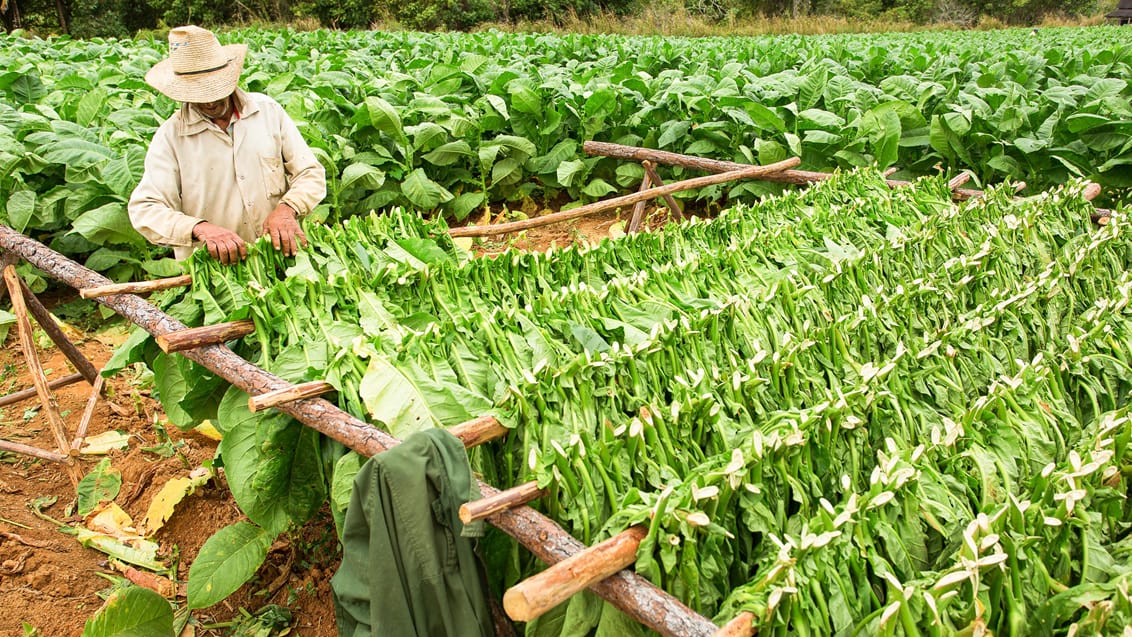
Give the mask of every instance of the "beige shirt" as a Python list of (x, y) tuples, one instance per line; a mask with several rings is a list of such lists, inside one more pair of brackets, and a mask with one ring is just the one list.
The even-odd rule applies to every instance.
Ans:
[(247, 242), (260, 236), (267, 216), (281, 202), (291, 206), (299, 216), (308, 214), (326, 195), (325, 171), (283, 108), (269, 96), (237, 90), (239, 114), (226, 132), (186, 103), (159, 127), (147, 152), (144, 174), (129, 200), (128, 213), (134, 228), (152, 243), (173, 247), (176, 259), (184, 259), (201, 244), (192, 238), (192, 227), (205, 220), (235, 232)]

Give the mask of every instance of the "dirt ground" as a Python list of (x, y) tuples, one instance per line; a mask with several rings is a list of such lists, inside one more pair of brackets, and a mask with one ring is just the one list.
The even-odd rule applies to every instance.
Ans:
[[(103, 595), (123, 574), (115, 570), (106, 554), (83, 546), (56, 523), (80, 527), (84, 520), (75, 513), (76, 491), (62, 465), (0, 450), (0, 637), (78, 637), (85, 623), (103, 603)], [(107, 380), (104, 395), (96, 401), (88, 437), (114, 430), (129, 434), (129, 447), (103, 456), (79, 456), (79, 475), (86, 473), (104, 456), (122, 475), (122, 487), (115, 502), (135, 521), (141, 520), (154, 496), (169, 479), (184, 477), (214, 455), (218, 442), (196, 432), (183, 433), (166, 423), (159, 403), (152, 397), (139, 369)], [(337, 566), (339, 550), (329, 515), (324, 512), (292, 538), (277, 542), (256, 578), (231, 597), (212, 608), (195, 611), (184, 636), (230, 636), (238, 623), (272, 605), (285, 607), (292, 615), (289, 632), (271, 632), (306, 637), (333, 637), (336, 632), (329, 580)], [(202, 544), (217, 530), (243, 519), (221, 475), (182, 500), (169, 520), (152, 538), (160, 545), (159, 558), (175, 566), (178, 581), (183, 583)], [(628, 221), (613, 212), (505, 236), (488, 237), (475, 243), (477, 254), (494, 254), (510, 247), (534, 251), (617, 234)], [(52, 450), (57, 449), (44, 408), (35, 397), (0, 409), (0, 439)], [(70, 332), (83, 354), (100, 369), (125, 337), (127, 325), (119, 319), (88, 333)], [(0, 353), (0, 395), (33, 386), (13, 327)], [(53, 391), (69, 437), (73, 437), (92, 390), (84, 381)], [(38, 355), (50, 380), (71, 374), (75, 370), (40, 331)], [(663, 223), (665, 214), (649, 206), (649, 226)], [(183, 589), (173, 600), (178, 609), (184, 606)], [(37, 516), (32, 504), (48, 503)]]

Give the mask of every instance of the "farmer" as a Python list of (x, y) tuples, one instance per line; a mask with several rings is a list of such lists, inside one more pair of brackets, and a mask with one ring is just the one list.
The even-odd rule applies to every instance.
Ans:
[(185, 259), (195, 248), (203, 245), (213, 257), (228, 265), (247, 256), (246, 242), (268, 234), (274, 247), (290, 257), (307, 240), (296, 219), (310, 212), (325, 196), (325, 172), (283, 108), (270, 97), (236, 88), (247, 50), (247, 44), (221, 45), (212, 32), (195, 26), (173, 28), (169, 34), (169, 58), (158, 63), (146, 75), (146, 82), (170, 98), (182, 103), (180, 108), (158, 128), (147, 153), (143, 175), (128, 204), (129, 217), (136, 230), (152, 243), (173, 247), (176, 259)]

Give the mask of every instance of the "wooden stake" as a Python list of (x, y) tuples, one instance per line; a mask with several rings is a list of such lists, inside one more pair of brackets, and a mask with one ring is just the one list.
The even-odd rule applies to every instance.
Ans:
[[(0, 397), (0, 407), (16, 403), (37, 396), (37, 391), (34, 386)], [(80, 382), (85, 380), (82, 374), (78, 373), (74, 373), (64, 377), (54, 379), (48, 382), (48, 389), (53, 390)]]
[(23, 280), (17, 276), (27, 308), (40, 326), (86, 381), (92, 385), (96, 382), (99, 372), (94, 366), (65, 335), (52, 314), (45, 308)]
[[(642, 199), (634, 204), (634, 206), (627, 232), (634, 233), (638, 231), (647, 202), (647, 200)], [(650, 181), (647, 173), (642, 179), (638, 193), (642, 193), (649, 189), (650, 185)]]
[(955, 191), (968, 182), (971, 178), (971, 173), (965, 171), (950, 179), (948, 183), (949, 190)]
[(254, 413), (284, 403), (306, 398), (316, 397), (335, 391), (335, 387), (326, 381), (316, 380), (295, 385), (291, 387), (249, 397), (249, 410)]
[(207, 345), (221, 344), (231, 340), (243, 337), (255, 331), (254, 321), (248, 319), (238, 321), (185, 329), (156, 336), (155, 340), (161, 349), (167, 353), (180, 352), (197, 348)]
[(883, 175), (886, 179), (897, 172), (898, 172), (899, 168), (894, 166), (888, 168), (883, 171)]
[(95, 407), (101, 394), (105, 380), (103, 376), (99, 374), (96, 379), (77, 428), (75, 437), (71, 444), (71, 449), (77, 452), (81, 447), (85, 439), (88, 428), (93, 417)]
[(517, 507), (544, 496), (547, 490), (539, 488), (536, 481), (531, 481), (502, 491), (495, 495), (461, 505), (459, 512), (460, 519), (465, 524), (486, 518), (496, 513)]
[(1083, 194), (1085, 200), (1091, 202), (1101, 193), (1102, 189), (1101, 185), (1094, 182), (1089, 182), (1085, 188)]
[(748, 611), (743, 611), (724, 626), (717, 631), (713, 637), (753, 637), (756, 632), (756, 628), (753, 623), (755, 617), (754, 614)]
[(487, 236), (518, 231), (564, 221), (636, 203), (638, 201), (656, 198), (671, 193), (742, 179), (760, 178), (777, 173), (800, 163), (799, 158), (793, 158), (765, 166), (747, 166), (740, 170), (690, 179), (632, 194), (592, 203), (568, 210), (520, 221), (484, 226), (471, 226), (450, 229), (449, 234), (453, 237), (468, 237)]
[(37, 447), (15, 442), (0, 439), (0, 451), (6, 451), (35, 457), (49, 461), (62, 464), (66, 464), (71, 460), (70, 456), (54, 452), (41, 449)]
[(513, 620), (526, 622), (535, 619), (593, 583), (600, 581), (635, 563), (637, 550), (648, 531), (644, 526), (635, 526), (607, 540), (576, 554), (517, 584), (506, 591), (503, 600), (505, 610)]
[(191, 274), (147, 281), (120, 283), (79, 289), (80, 298), (91, 299), (116, 294), (137, 294), (164, 290), (176, 287), (188, 286), (192, 284)]
[[(642, 163), (650, 180), (654, 186), (660, 187), (665, 185), (663, 181), (656, 172), (654, 164), (647, 160)], [(680, 205), (671, 194), (665, 194), (663, 197), (669, 208), (680, 220), (684, 219), (683, 211)]]
[(479, 445), (505, 436), (509, 430), (498, 422), (493, 416), (483, 416), (449, 427), (448, 431), (461, 440), (466, 448), (471, 448)]
[[(70, 449), (64, 425), (53, 394), (50, 390), (40, 362), (37, 355), (31, 325), (29, 320), (19, 277), (12, 264), (4, 268), (4, 278), (11, 298), (12, 310), (15, 315), (21, 344), (31, 376), (60, 453)], [(68, 456), (61, 462), (65, 465), (69, 477), (76, 488), (81, 477), (72, 458)]]

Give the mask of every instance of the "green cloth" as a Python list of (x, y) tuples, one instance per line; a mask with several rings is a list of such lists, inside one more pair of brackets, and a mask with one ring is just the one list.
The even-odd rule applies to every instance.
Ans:
[(431, 429), (415, 433), (399, 445), (368, 460), (356, 476), (344, 523), (342, 564), (332, 580), (339, 637), (491, 637), (494, 633), (481, 564), (474, 552), (472, 536), (482, 535), (482, 523), (464, 526), (457, 515), (460, 504), (480, 496), (462, 442), (444, 429)]

